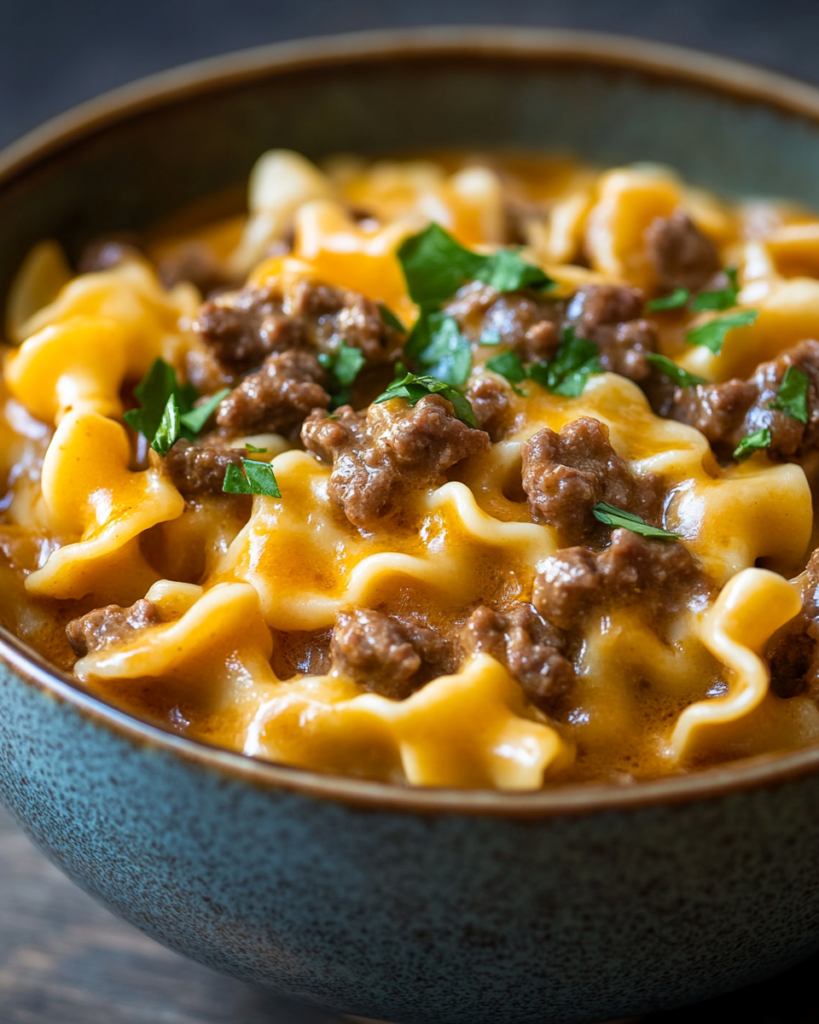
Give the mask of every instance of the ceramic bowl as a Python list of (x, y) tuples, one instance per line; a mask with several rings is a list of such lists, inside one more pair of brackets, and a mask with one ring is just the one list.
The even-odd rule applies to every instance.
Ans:
[[(4, 632), (0, 641), (0, 793), (35, 843), (74, 880), (117, 913), (166, 945), (210, 966), (333, 1010), (398, 1021), (456, 1024), (583, 1021), (632, 1015), (714, 995), (779, 970), (819, 948), (819, 749), (810, 749), (632, 787), (575, 786), (525, 795), (403, 789), (256, 762), (163, 732), (107, 706)], [(460, 29), (366, 35), (276, 46), (186, 68), (112, 94), (46, 126), (0, 155), (0, 293), (32, 242), (56, 235), (73, 254), (98, 233), (143, 228), (186, 205), (243, 181), (263, 149), (285, 146), (316, 156), (340, 150), (368, 153), (441, 145), (569, 150), (604, 165), (643, 159), (671, 164), (691, 181), (726, 194), (779, 193), (819, 206), (819, 91), (749, 67), (652, 44), (566, 32)]]

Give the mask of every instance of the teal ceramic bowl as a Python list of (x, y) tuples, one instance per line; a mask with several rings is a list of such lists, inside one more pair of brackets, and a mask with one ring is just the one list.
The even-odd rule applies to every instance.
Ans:
[[(142, 931), (203, 964), (336, 1011), (398, 1021), (457, 1024), (585, 1021), (637, 1014), (712, 996), (784, 968), (819, 948), (819, 750), (811, 749), (629, 788), (573, 787), (527, 795), (402, 789), (261, 763), (165, 733), (94, 698), (4, 632), (0, 636), (0, 794), (34, 842), (80, 885)], [(284, 145), (317, 157), (339, 149), (366, 153), (435, 145), (564, 149), (603, 164), (640, 160), (668, 162), (695, 183), (729, 194), (780, 193), (819, 206), (819, 91), (733, 62), (644, 43), (561, 32), (455, 29), (350, 37), (274, 47), (183, 69), (111, 95), (48, 125), (0, 155), (0, 292), (33, 242), (56, 235), (72, 254), (99, 232), (140, 229), (203, 197), (242, 182), (263, 149)]]

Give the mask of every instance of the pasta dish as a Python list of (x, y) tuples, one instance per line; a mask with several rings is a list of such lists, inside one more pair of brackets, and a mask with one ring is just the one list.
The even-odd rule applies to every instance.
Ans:
[(560, 157), (451, 155), (375, 162), (340, 155), (319, 167), (293, 152), (263, 154), (251, 174), (247, 215), (182, 219), (148, 235), (94, 240), (72, 265), (56, 241), (43, 240), (26, 256), (7, 299), (0, 404), (0, 621), (98, 696), (171, 730), (272, 762), (402, 784), (526, 790), (586, 779), (623, 784), (819, 742), (819, 546), (811, 500), (819, 479), (819, 217), (785, 200), (726, 201), (689, 185), (664, 166), (638, 165), (601, 171)]

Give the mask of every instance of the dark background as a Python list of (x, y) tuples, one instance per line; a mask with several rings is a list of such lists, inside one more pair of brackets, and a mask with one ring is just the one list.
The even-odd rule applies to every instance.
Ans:
[(584, 28), (624, 33), (683, 44), (733, 56), (819, 81), (819, 0), (399, 0), (192, 0), (0, 0), (0, 146), (56, 113), (112, 87), (183, 62), (232, 50), (295, 37), (387, 26), (460, 23), (519, 24)]
[[(105, 90), (174, 65), (231, 50), (303, 36), (390, 26), (434, 24), (524, 24), (610, 31), (676, 43), (740, 58), (819, 82), (819, 0), (402, 0), (221, 0), (0, 0), (0, 147), (46, 119)], [(301, 1012), (286, 1009), (267, 995), (178, 958), (115, 919), (67, 881), (33, 849), (0, 808), (0, 1023), (14, 1024), (308, 1024)], [(681, 1024), (704, 1019), (743, 1024), (819, 1024), (819, 957), (782, 976), (706, 1005), (643, 1019), (643, 1024)], [(309, 1024), (329, 1024), (321, 1015), (310, 1015)]]

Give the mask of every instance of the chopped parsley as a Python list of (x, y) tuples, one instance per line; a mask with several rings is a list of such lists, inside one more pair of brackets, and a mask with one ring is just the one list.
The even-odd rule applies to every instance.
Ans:
[(544, 361), (528, 367), (527, 376), (548, 389), (552, 393), (570, 397), (577, 397), (582, 394), (590, 375), (602, 373), (603, 369), (598, 359), (599, 351), (597, 345), (590, 340), (576, 337), (573, 327), (565, 327), (555, 358), (551, 363)]
[(720, 290), (699, 292), (692, 301), (692, 309), (696, 311), (713, 310), (720, 311), (736, 307), (739, 288), (737, 270), (733, 267), (727, 267), (724, 272), (730, 284), (725, 288)]
[(788, 366), (781, 382), (776, 398), (768, 403), (768, 408), (781, 410), (794, 419), (804, 424), (808, 423), (807, 397), (809, 382), (807, 375), (793, 366)]
[(461, 392), (446, 382), (429, 375), (417, 375), (407, 372), (404, 377), (398, 378), (379, 396), (374, 400), (373, 404), (379, 404), (399, 397), (406, 398), (411, 407), (423, 398), (431, 394), (439, 394), (451, 403), (457, 417), (469, 426), (475, 428), (477, 424), (471, 404)]
[(124, 414), (125, 422), (133, 429), (145, 437), (152, 445), (163, 420), (170, 398), (174, 396), (180, 416), (191, 411), (198, 396), (198, 390), (190, 384), (179, 385), (174, 367), (157, 357), (142, 381), (134, 388), (134, 394), (140, 404), (139, 408), (130, 410)]
[(349, 388), (366, 362), (366, 358), (359, 348), (347, 345), (343, 338), (336, 352), (332, 354), (328, 353), (319, 353), (317, 357), (320, 364), (328, 373), (330, 377), (330, 383), (331, 407), (335, 409), (342, 405), (349, 403), (352, 397)]
[(516, 384), (521, 383), (527, 376), (526, 371), (519, 357), (511, 351), (505, 351), (487, 360), (486, 367), (490, 370), (497, 373), (505, 378), (510, 382)]
[(151, 447), (164, 458), (170, 449), (179, 437), (181, 428), (181, 417), (178, 403), (175, 395), (171, 394), (168, 399), (159, 425), (157, 429)]
[(503, 342), (499, 331), (495, 328), (488, 328), (484, 330), (479, 339), (479, 344), (489, 346), (498, 346)]
[(680, 534), (670, 532), (663, 529), (649, 525), (640, 516), (604, 502), (598, 502), (593, 509), (593, 514), (598, 521), (613, 527), (625, 528), (635, 533), (650, 539), (667, 540), (674, 540), (680, 537)]
[(755, 309), (748, 309), (726, 316), (714, 319), (688, 332), (685, 338), (688, 344), (706, 347), (716, 355), (720, 354), (726, 335), (731, 329), (752, 324), (758, 317), (759, 311)]
[(260, 495), (277, 498), (281, 496), (272, 466), (268, 463), (242, 459), (242, 468), (234, 463), (229, 464), (223, 484), (223, 492), (231, 494), (243, 494)]
[(476, 253), (462, 246), (437, 223), (432, 223), (426, 229), (404, 240), (397, 252), (411, 299), (426, 311), (436, 308), (453, 296), (465, 282), (478, 279), (501, 291), (512, 291), (525, 287), (541, 290), (549, 289), (555, 284), (541, 269), (523, 260), (518, 253), (505, 248), (489, 255)]
[(421, 366), (429, 375), (454, 386), (460, 386), (468, 379), (472, 363), (472, 354), (470, 342), (460, 331), (457, 321), (443, 313), (439, 312), (430, 314), (425, 318), (426, 344), (416, 355), (417, 360)]
[(194, 406), (200, 395), (192, 384), (179, 385), (175, 369), (159, 357), (154, 362), (145, 377), (133, 391), (141, 407), (127, 411), (124, 415), (125, 422), (133, 429), (143, 435), (157, 452), (164, 457), (172, 445), (181, 437), (193, 441), (201, 432), (218, 405), (229, 393), (229, 389), (225, 389), (210, 397), (200, 405)]
[(382, 320), (384, 324), (403, 334), (408, 334), (407, 329), (397, 316), (383, 303), (378, 303), (378, 307)]
[(669, 358), (661, 354), (650, 353), (646, 357), (649, 362), (675, 384), (681, 387), (691, 387), (706, 383), (705, 379), (696, 375), (689, 373)]
[(733, 457), (740, 462), (746, 460), (754, 451), (767, 448), (770, 446), (772, 438), (771, 431), (769, 426), (765, 426), (743, 438), (733, 453)]
[(267, 447), (257, 447), (248, 442), (245, 442), (244, 446), (247, 452), (252, 454), (261, 453), (265, 453), (268, 451)]
[(684, 307), (688, 301), (691, 294), (689, 290), (682, 287), (678, 287), (672, 293), (667, 296), (652, 299), (646, 302), (646, 308), (651, 311), (662, 311)]
[(230, 389), (225, 388), (215, 394), (180, 417), (181, 424), (195, 435), (201, 432), (221, 401), (230, 393)]

